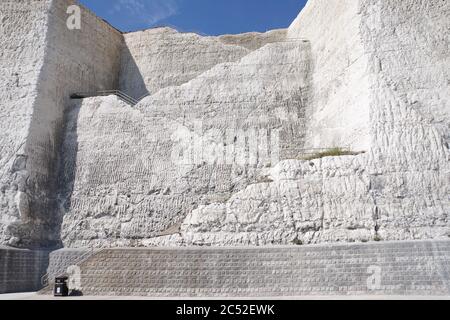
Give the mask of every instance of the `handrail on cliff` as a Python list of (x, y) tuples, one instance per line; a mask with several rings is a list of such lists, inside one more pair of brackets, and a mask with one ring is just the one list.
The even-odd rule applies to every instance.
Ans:
[(141, 100), (149, 95), (149, 93), (145, 94), (145, 95), (138, 99), (136, 99), (130, 96), (119, 90), (102, 90), (104, 91), (89, 92), (85, 92), (75, 93), (70, 96), (71, 99), (82, 99), (92, 97), (103, 96), (116, 95), (118, 98), (132, 106), (134, 106), (138, 104)]

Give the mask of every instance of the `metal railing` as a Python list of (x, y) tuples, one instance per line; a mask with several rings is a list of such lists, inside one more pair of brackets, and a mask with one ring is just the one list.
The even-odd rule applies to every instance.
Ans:
[[(81, 264), (96, 254), (102, 251), (104, 249), (100, 249), (90, 248), (88, 251), (77, 257), (72, 261), (71, 261), (69, 266), (75, 265), (79, 265)], [(67, 266), (63, 269), (59, 269), (54, 272), (48, 273), (48, 272), (41, 277), (41, 284), (43, 287), (47, 287), (50, 283), (49, 279), (50, 279), (51, 275), (52, 277), (56, 277), (61, 276), (65, 274), (68, 266)]]
[(144, 99), (145, 98), (151, 95), (149, 94), (151, 93), (147, 93), (145, 94), (139, 98), (137, 100), (138, 103)]
[(119, 90), (103, 90), (105, 91), (89, 92), (85, 92), (75, 93), (70, 96), (71, 99), (80, 99), (92, 97), (103, 96), (114, 95), (118, 97), (118, 98), (132, 106), (134, 106), (138, 104), (140, 100), (141, 100), (147, 96), (148, 94), (144, 96), (138, 100), (130, 96)]

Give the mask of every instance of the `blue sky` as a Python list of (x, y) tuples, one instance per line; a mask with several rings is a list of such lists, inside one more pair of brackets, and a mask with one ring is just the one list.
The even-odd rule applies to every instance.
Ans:
[(273, 29), (288, 27), (298, 14), (307, 0), (78, 0), (121, 31), (134, 31), (162, 25), (174, 26), (179, 31), (189, 31), (207, 35), (233, 34), (254, 31), (262, 32)]

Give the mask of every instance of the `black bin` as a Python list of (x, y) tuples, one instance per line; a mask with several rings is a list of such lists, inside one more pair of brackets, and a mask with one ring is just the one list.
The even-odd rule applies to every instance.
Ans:
[(54, 296), (57, 297), (67, 297), (69, 294), (68, 281), (68, 277), (66, 276), (62, 276), (64, 277), (59, 277), (55, 278)]

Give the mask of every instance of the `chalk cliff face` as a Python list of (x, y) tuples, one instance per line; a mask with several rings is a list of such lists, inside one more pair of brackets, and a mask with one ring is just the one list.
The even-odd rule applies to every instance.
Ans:
[(7, 227), (18, 220), (21, 216), (26, 220), (29, 213), (25, 191), (27, 178), (24, 170), (27, 164), (27, 159), (25, 147), (33, 114), (33, 103), (38, 93), (37, 88), (39, 73), (43, 64), (46, 31), (48, 22), (48, 8), (49, 4), (47, 1), (35, 2), (27, 9), (23, 8), (15, 1), (5, 1), (0, 4), (0, 36), (1, 40), (0, 59), (0, 162), (0, 238), (3, 242), (7, 237)]
[(0, 139), (1, 152), (0, 203), (0, 240), (11, 245), (31, 247), (54, 246), (60, 242), (59, 229), (61, 222), (59, 211), (60, 202), (58, 198), (58, 171), (61, 140), (64, 123), (64, 114), (72, 93), (80, 91), (95, 91), (116, 88), (118, 84), (119, 62), (122, 43), (122, 34), (85, 9), (82, 10), (82, 30), (69, 30), (66, 25), (67, 7), (78, 3), (72, 0), (48, 1), (28, 0), (24, 1), (1, 1), (0, 6), (0, 23), (3, 30), (0, 34), (2, 44), (0, 64), (4, 78), (0, 83), (2, 87), (0, 95), (1, 129), (5, 134)]
[[(1, 82), (0, 111), (6, 136), (1, 138), (0, 240), (13, 245), (47, 245), (60, 241), (66, 246), (223, 245), (254, 245), (439, 238), (450, 236), (450, 168), (449, 164), (450, 100), (449, 3), (437, 0), (311, 0), (287, 30), (211, 37), (179, 33), (166, 27), (122, 35), (87, 12), (90, 21), (107, 38), (84, 40), (82, 29), (73, 44), (64, 43), (72, 33), (44, 38), (34, 37), (34, 49), (19, 51), (11, 38), (0, 60), (7, 79)], [(35, 21), (39, 35), (56, 33), (57, 20), (52, 16), (63, 16), (64, 2), (47, 1), (48, 8), (30, 14), (30, 21)], [(67, 97), (73, 92), (118, 88), (134, 98), (150, 95), (133, 107), (112, 96), (70, 101)], [(310, 150), (344, 147), (357, 154), (311, 160), (301, 160)], [(61, 54), (72, 46), (86, 53), (81, 57), (71, 54), (67, 60), (77, 66), (64, 71), (80, 76), (62, 82), (57, 71), (64, 65)], [(14, 85), (15, 77), (4, 58), (10, 56), (26, 73), (30, 85)], [(1, 26), (21, 24), (6, 14)], [(13, 122), (18, 111), (24, 122), (18, 126)], [(33, 180), (40, 193), (28, 186)], [(90, 56), (100, 60), (92, 63)]]
[(120, 89), (137, 99), (149, 93), (153, 94), (163, 88), (170, 86), (178, 86), (189, 81), (220, 63), (238, 60), (249, 53), (248, 49), (234, 45), (226, 45), (216, 38), (212, 37), (204, 37), (191, 33), (181, 33), (169, 28), (157, 28), (144, 31), (129, 33), (124, 35), (126, 45), (123, 48), (120, 79)]
[(153, 237), (177, 233), (187, 214), (201, 205), (226, 202), (232, 195), (263, 178), (263, 169), (296, 154), (302, 146), (304, 133), (304, 107), (307, 98), (300, 89), (308, 87), (309, 63), (309, 42), (280, 42), (265, 46), (237, 61), (220, 64), (183, 85), (165, 88), (145, 99), (134, 108), (117, 102), (113, 97), (87, 99), (71, 113), (65, 148), (68, 160), (76, 158), (76, 163), (69, 164), (64, 172), (74, 172), (73, 176), (68, 176), (66, 186), (73, 185), (67, 194), (68, 204), (63, 226), (63, 240), (69, 245), (107, 245), (111, 243), (121, 245), (140, 245)]
[[(258, 244), (300, 242), (309, 243), (340, 241), (358, 241), (432, 238), (449, 236), (450, 186), (448, 137), (450, 120), (449, 115), (449, 72), (450, 54), (448, 45), (449, 3), (440, 1), (311, 1), (289, 29), (288, 38), (305, 38), (310, 40), (313, 69), (309, 104), (311, 108), (307, 126), (306, 144), (315, 147), (350, 144), (352, 149), (365, 150), (364, 154), (354, 157), (327, 158), (311, 161), (282, 161), (269, 171), (272, 183), (251, 185), (245, 190), (234, 195), (226, 204), (202, 206), (190, 213), (182, 226), (181, 243), (221, 244), (226, 243)], [(340, 27), (335, 27), (330, 21), (336, 22)]]

